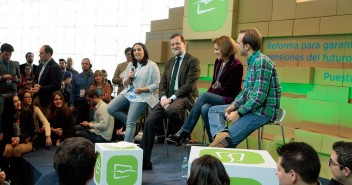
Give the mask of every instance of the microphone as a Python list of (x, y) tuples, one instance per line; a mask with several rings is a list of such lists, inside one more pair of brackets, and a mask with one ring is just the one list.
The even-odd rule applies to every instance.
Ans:
[[(134, 72), (135, 71), (135, 67), (133, 66), (129, 69)], [(130, 77), (131, 83), (133, 81), (134, 77)]]

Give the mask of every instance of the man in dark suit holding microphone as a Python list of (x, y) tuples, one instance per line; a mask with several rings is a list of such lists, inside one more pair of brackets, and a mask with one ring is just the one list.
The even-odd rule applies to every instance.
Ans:
[(184, 114), (186, 109), (191, 110), (195, 101), (195, 99), (198, 95), (196, 84), (200, 74), (200, 64), (198, 59), (186, 52), (186, 44), (184, 38), (181, 34), (175, 33), (170, 38), (170, 43), (171, 49), (175, 57), (170, 58), (166, 63), (164, 73), (163, 73), (159, 87), (159, 93), (160, 101), (153, 109), (145, 121), (143, 137), (142, 138), (141, 147), (144, 151), (143, 158), (143, 170), (152, 170), (152, 165), (150, 159), (154, 141), (155, 134), (155, 130), (163, 126), (163, 118), (169, 118), (169, 126), (175, 131), (179, 130), (183, 122), (182, 117)]

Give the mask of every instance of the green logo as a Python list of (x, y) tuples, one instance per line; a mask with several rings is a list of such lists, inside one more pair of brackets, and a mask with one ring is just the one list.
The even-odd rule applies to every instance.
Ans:
[(247, 185), (263, 185), (257, 181), (253, 179), (245, 178), (234, 177), (230, 177), (230, 185), (246, 184)]
[(189, 0), (188, 3), (188, 21), (190, 28), (194, 31), (206, 31), (217, 30), (223, 26), (226, 20), (228, 11), (227, 9), (228, 5), (228, 0)]
[(218, 149), (205, 149), (201, 150), (199, 155), (200, 157), (207, 154), (207, 155), (211, 155), (219, 159), (220, 161), (228, 163), (247, 164), (261, 164), (265, 162), (265, 161), (262, 156), (258, 153), (253, 152), (249, 151), (239, 151), (228, 149), (220, 149), (216, 148)]
[(97, 183), (100, 184), (101, 178), (101, 154), (99, 154), (97, 160), (95, 164), (94, 171), (94, 177)]
[(106, 179), (108, 184), (111, 185), (117, 184), (132, 185), (136, 183), (138, 175), (138, 160), (134, 156), (128, 155), (126, 156), (114, 156), (109, 159), (107, 163), (107, 170)]

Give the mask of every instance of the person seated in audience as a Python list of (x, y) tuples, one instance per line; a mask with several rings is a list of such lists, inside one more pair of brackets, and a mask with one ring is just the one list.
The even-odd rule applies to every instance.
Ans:
[(109, 103), (111, 101), (111, 97), (112, 89), (110, 85), (106, 82), (105, 83), (104, 77), (104, 73), (100, 70), (96, 70), (94, 73), (94, 81), (92, 85), (91, 84), (90, 89), (92, 89), (96, 90), (99, 96), (105, 103)]
[(21, 101), (23, 109), (30, 110), (33, 112), (33, 116), (35, 129), (35, 133), (32, 139), (32, 143), (34, 146), (32, 147), (38, 147), (38, 145), (40, 145), (44, 144), (44, 142), (46, 147), (50, 147), (52, 144), (50, 126), (50, 124), (47, 119), (41, 111), (38, 106), (34, 105), (32, 101), (32, 94), (30, 90), (20, 90), (18, 95)]
[(24, 64), (24, 73), (21, 73), (21, 81), (18, 85), (17, 83), (17, 89), (19, 90), (23, 88), (30, 89), (32, 88), (32, 84), (34, 76), (33, 74), (32, 76), (32, 70), (30, 65), (28, 64)]
[(97, 91), (93, 89), (91, 89), (86, 92), (85, 97), (88, 103), (93, 107), (94, 107), (95, 112), (94, 114), (94, 118), (92, 122), (83, 121), (80, 125), (76, 126), (76, 131), (77, 129), (76, 135), (82, 137), (84, 137), (88, 139), (94, 143), (99, 142), (104, 142), (111, 141), (112, 136), (114, 127), (114, 120), (112, 116), (110, 116), (106, 110), (107, 105), (99, 96)]
[(124, 89), (125, 88), (123, 84), (123, 80), (126, 68), (130, 61), (131, 62), (132, 62), (132, 58), (131, 55), (132, 49), (131, 47), (127, 47), (124, 52), (125, 53), (126, 61), (119, 64), (117, 66), (115, 70), (114, 75), (112, 81), (112, 83), (118, 85), (118, 90), (117, 94), (120, 94)]
[(10, 184), (15, 184), (19, 183), (19, 180), (22, 175), (21, 172), (21, 158), (23, 154), (32, 151), (32, 145), (30, 141), (31, 137), (34, 133), (34, 125), (33, 114), (32, 110), (23, 108), (20, 99), (15, 95), (10, 95), (5, 98), (4, 105), (5, 109), (2, 115), (3, 125), (3, 132), (5, 147), (3, 154), (3, 160), (2, 169), (8, 174), (10, 179), (12, 183)]
[[(126, 127), (125, 136), (124, 141), (132, 142), (135, 135), (136, 125), (137, 120), (142, 114), (148, 106), (153, 108), (158, 102), (158, 89), (160, 81), (160, 74), (159, 69), (155, 62), (149, 60), (149, 55), (147, 49), (144, 44), (140, 43), (135, 43), (132, 48), (132, 62), (128, 64), (123, 82), (123, 83), (126, 88), (116, 97), (108, 104), (107, 110), (109, 114), (113, 116), (117, 119), (125, 123)], [(125, 110), (129, 108), (127, 116)]]
[(176, 134), (171, 136), (171, 137), (175, 142), (176, 145), (180, 145), (186, 139), (187, 139), (197, 123), (200, 115), (202, 116), (209, 140), (209, 142), (212, 142), (212, 137), (210, 132), (210, 128), (209, 124), (208, 115), (209, 108), (215, 105), (219, 105), (230, 104), (238, 94), (241, 90), (242, 78), (243, 72), (243, 68), (242, 64), (239, 60), (234, 57), (237, 52), (237, 47), (235, 41), (231, 38), (227, 36), (222, 36), (213, 40), (214, 52), (216, 56), (213, 79), (208, 91), (202, 94), (197, 98), (196, 102), (193, 107), (186, 120), (181, 128)]
[(277, 164), (277, 170), (276, 174), (278, 177), (280, 185), (319, 185), (320, 183), (318, 180), (319, 175), (321, 166), (319, 158), (317, 152), (309, 145), (305, 143), (301, 142), (291, 142), (293, 143), (288, 143), (276, 149), (279, 157)]
[(52, 95), (50, 102), (48, 119), (51, 124), (50, 123), (51, 133), (51, 138), (57, 147), (60, 143), (60, 142), (68, 138), (75, 136), (75, 126), (73, 116), (68, 106), (65, 105), (64, 100), (65, 102), (64, 97), (60, 91), (55, 91)]
[(230, 179), (221, 161), (215, 157), (210, 155), (205, 155), (199, 158), (198, 158), (193, 161), (191, 166), (190, 175), (187, 181), (187, 185), (230, 185)]
[(7, 181), (5, 181), (6, 177), (6, 175), (4, 171), (0, 171), (0, 185), (9, 185), (11, 184)]
[(72, 137), (74, 138), (69, 138), (62, 142), (59, 147), (58, 147), (54, 156), (54, 167), (57, 171), (58, 179), (60, 185), (87, 185), (93, 177), (94, 173), (94, 168), (98, 155), (94, 148), (94, 144), (88, 140), (84, 138), (80, 137)]
[(331, 180), (329, 184), (330, 185), (352, 185), (352, 172), (351, 174), (352, 166), (352, 142), (338, 141), (333, 144), (332, 149), (333, 147), (329, 161), (329, 166), (331, 170), (333, 178)]

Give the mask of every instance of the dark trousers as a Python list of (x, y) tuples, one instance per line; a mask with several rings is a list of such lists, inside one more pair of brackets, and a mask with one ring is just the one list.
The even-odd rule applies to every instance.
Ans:
[(143, 149), (143, 160), (150, 160), (151, 155), (153, 147), (155, 135), (157, 129), (163, 128), (163, 118), (169, 118), (169, 133), (174, 133), (178, 131), (181, 127), (183, 123), (183, 119), (186, 108), (190, 107), (190, 104), (187, 98), (177, 98), (166, 110), (161, 106), (160, 102), (154, 107), (144, 123), (144, 130), (140, 147)]
[(76, 119), (76, 124), (79, 124), (83, 122), (84, 121), (92, 121), (90, 120), (89, 120), (90, 108), (89, 103), (88, 105), (87, 101), (83, 100), (77, 100), (75, 103)]

